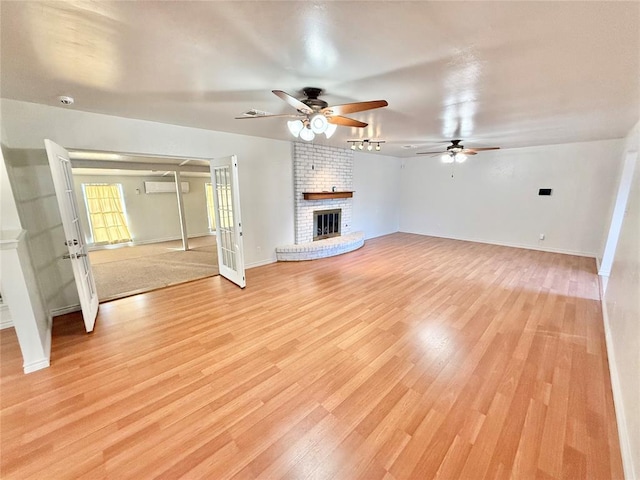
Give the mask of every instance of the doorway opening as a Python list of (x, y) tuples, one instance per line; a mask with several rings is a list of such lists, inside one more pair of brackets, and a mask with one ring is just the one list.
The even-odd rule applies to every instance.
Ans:
[(219, 273), (216, 250), (216, 237), (212, 235), (189, 238), (190, 250), (184, 251), (180, 240), (176, 240), (128, 246), (123, 248), (102, 249), (89, 251), (89, 255), (94, 274), (97, 292), (100, 303), (216, 275)]
[[(101, 303), (219, 274), (215, 230), (215, 223), (211, 222), (209, 200), (214, 201), (207, 188), (212, 180), (207, 167), (195, 172), (182, 172), (180, 179), (182, 202), (178, 199), (171, 165), (162, 165), (168, 170), (156, 171), (133, 168), (126, 162), (119, 163), (116, 168), (88, 168), (85, 162), (74, 162), (72, 170), (81, 226), (82, 225), (99, 301)], [(78, 163), (82, 163), (82, 167), (74, 167)], [(183, 239), (183, 227), (187, 230)], [(97, 166), (106, 167), (99, 161)]]
[[(65, 237), (64, 243), (68, 252), (62, 258), (70, 260), (75, 284), (78, 291), (83, 320), (87, 332), (93, 331), (98, 311), (98, 297), (85, 234), (87, 228), (82, 226), (80, 211), (81, 202), (76, 197), (78, 189), (75, 184), (72, 168), (148, 170), (153, 173), (164, 169), (164, 176), (173, 173), (183, 253), (190, 251), (186, 217), (186, 203), (183, 197), (181, 176), (183, 172), (210, 174), (213, 191), (216, 225), (216, 247), (219, 274), (243, 289), (246, 285), (239, 193), (238, 161), (235, 155), (210, 160), (98, 151), (69, 151), (48, 139), (44, 141)], [(159, 216), (144, 215), (152, 225), (164, 225), (166, 218), (166, 210)], [(159, 188), (150, 189), (155, 193), (166, 193), (172, 191), (167, 182)], [(226, 229), (220, 229), (221, 218), (225, 219)], [(135, 188), (135, 195), (141, 195), (141, 189)], [(228, 258), (233, 258), (232, 266), (227, 263)]]

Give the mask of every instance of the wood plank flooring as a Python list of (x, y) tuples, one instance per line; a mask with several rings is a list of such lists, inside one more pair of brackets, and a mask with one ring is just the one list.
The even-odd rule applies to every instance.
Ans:
[(528, 479), (619, 479), (623, 477), (605, 347), (594, 259), (405, 234), (395, 234), (367, 241), (365, 247), (349, 254), (310, 262), (273, 264), (247, 271), (247, 288), (242, 291), (219, 276), (102, 304), (94, 333), (86, 335), (77, 313), (55, 319), (51, 368), (28, 375), (21, 374), (21, 360), (13, 329), (0, 332), (1, 478), (58, 478), (359, 479)]

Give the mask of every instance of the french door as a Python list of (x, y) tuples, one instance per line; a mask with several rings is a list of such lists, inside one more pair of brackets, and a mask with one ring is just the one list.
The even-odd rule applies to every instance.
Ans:
[(210, 166), (214, 198), (214, 209), (215, 213), (218, 260), (220, 274), (242, 288), (246, 286), (243, 249), (242, 227), (240, 211), (237, 156), (232, 156), (211, 160)]
[(86, 331), (91, 332), (94, 327), (98, 309), (98, 296), (85, 242), (85, 237), (78, 218), (78, 208), (73, 183), (71, 164), (68, 153), (64, 148), (45, 138), (45, 146), (53, 179), (54, 187), (62, 221), (66, 244), (68, 253), (63, 257), (70, 260), (78, 292)]

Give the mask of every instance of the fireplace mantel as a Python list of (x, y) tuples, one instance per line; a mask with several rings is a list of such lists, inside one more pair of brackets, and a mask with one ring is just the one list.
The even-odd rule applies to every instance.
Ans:
[(323, 191), (321, 192), (303, 192), (303, 198), (306, 200), (316, 200), (333, 199), (348, 198), (352, 198), (354, 191)]

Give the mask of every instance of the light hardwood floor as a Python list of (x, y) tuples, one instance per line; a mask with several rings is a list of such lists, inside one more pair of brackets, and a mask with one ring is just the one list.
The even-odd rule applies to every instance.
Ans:
[(622, 479), (622, 471), (606, 355), (594, 259), (404, 234), (396, 234), (367, 241), (363, 248), (350, 254), (311, 262), (273, 264), (247, 271), (247, 289), (240, 290), (219, 276), (115, 301), (101, 306), (94, 334), (85, 335), (77, 313), (55, 321), (51, 368), (24, 376), (13, 330), (1, 332), (1, 478), (255, 478), (398, 479), (463, 478)]

